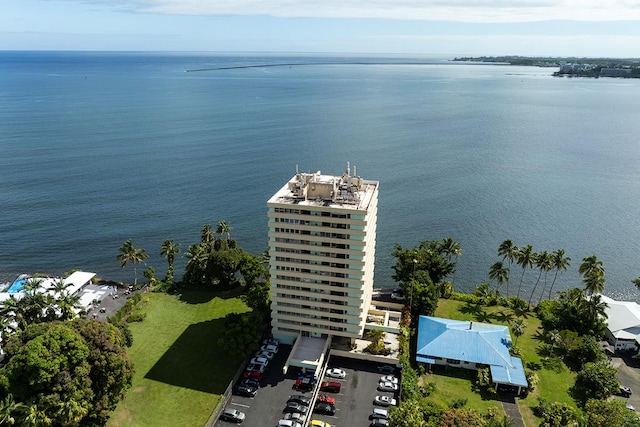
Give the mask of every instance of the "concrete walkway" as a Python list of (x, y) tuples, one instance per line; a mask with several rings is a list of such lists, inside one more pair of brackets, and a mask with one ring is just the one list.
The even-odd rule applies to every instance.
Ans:
[(509, 394), (500, 394), (500, 400), (504, 410), (507, 416), (513, 420), (513, 427), (526, 427), (523, 420), (514, 396)]

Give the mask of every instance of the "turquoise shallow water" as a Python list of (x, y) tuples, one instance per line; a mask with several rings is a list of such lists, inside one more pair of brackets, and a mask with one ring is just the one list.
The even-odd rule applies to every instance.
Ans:
[[(75, 267), (97, 272), (99, 276), (125, 280), (132, 279), (133, 271), (119, 269), (116, 249), (129, 238), (152, 254), (149, 261), (162, 275), (165, 265), (159, 255), (160, 242), (170, 237), (184, 248), (198, 240), (201, 225), (224, 219), (231, 223), (233, 234), (244, 248), (257, 254), (267, 247), (266, 200), (299, 169), (341, 174), (349, 160), (363, 178), (380, 180), (376, 285), (391, 286), (393, 243), (412, 246), (422, 239), (456, 238), (464, 249), (455, 278), (456, 288), (468, 290), (486, 278), (499, 244), (508, 237), (519, 245), (532, 244), (536, 250), (564, 249), (573, 260), (571, 269), (560, 277), (558, 288), (580, 284), (577, 269), (581, 258), (595, 253), (605, 264), (608, 295), (636, 300), (640, 294), (629, 282), (640, 275), (638, 214), (640, 210), (640, 81), (611, 79), (555, 79), (551, 69), (449, 63), (439, 58), (342, 58), (191, 54), (21, 52), (0, 52), (0, 279), (7, 281), (24, 272), (60, 273)], [(277, 63), (306, 64), (186, 73), (190, 69)], [(531, 286), (538, 275), (527, 273), (524, 287)], [(519, 268), (511, 273), (519, 280)]]

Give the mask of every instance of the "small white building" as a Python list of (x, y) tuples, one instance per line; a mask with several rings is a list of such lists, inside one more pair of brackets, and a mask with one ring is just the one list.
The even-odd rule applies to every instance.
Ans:
[(630, 350), (637, 351), (640, 345), (636, 342), (640, 340), (640, 305), (635, 302), (629, 301), (617, 301), (603, 295), (601, 295), (601, 300), (607, 304), (605, 311), (607, 317), (606, 321), (607, 325), (606, 337), (608, 342), (613, 346), (615, 351), (626, 351)]

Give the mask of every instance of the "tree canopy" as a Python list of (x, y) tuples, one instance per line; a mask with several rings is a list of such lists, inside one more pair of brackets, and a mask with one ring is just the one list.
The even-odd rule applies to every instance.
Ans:
[(113, 325), (98, 320), (76, 319), (72, 321), (56, 321), (28, 325), (22, 333), (15, 334), (8, 339), (5, 348), (7, 362), (0, 370), (0, 397), (5, 400), (10, 395), (23, 406), (16, 418), (24, 425), (33, 424), (34, 420), (49, 421), (39, 425), (96, 426), (105, 425), (109, 412), (114, 408), (131, 384), (133, 369), (125, 351), (120, 331)]

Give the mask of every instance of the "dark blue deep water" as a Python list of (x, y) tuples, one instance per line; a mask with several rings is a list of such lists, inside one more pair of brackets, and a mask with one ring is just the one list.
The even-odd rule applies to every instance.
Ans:
[[(102, 277), (131, 281), (132, 269), (121, 270), (116, 258), (118, 248), (127, 238), (146, 250), (161, 277), (166, 267), (158, 252), (161, 242), (170, 237), (185, 247), (198, 241), (202, 224), (229, 220), (233, 235), (246, 250), (258, 254), (267, 247), (266, 200), (299, 169), (341, 175), (349, 160), (363, 178), (380, 180), (376, 286), (391, 286), (393, 243), (412, 247), (420, 241), (452, 236), (463, 246), (454, 286), (465, 291), (486, 280), (499, 243), (508, 238), (518, 245), (532, 244), (535, 250), (565, 249), (573, 266), (561, 276), (559, 289), (581, 283), (577, 268), (582, 258), (594, 254), (605, 263), (607, 295), (638, 300), (640, 293), (629, 282), (640, 274), (640, 80), (552, 78), (553, 69), (451, 63), (439, 58), (394, 58), (128, 53), (0, 52), (0, 280), (12, 280), (19, 273), (47, 272), (55, 275), (75, 267), (96, 272)], [(189, 72), (185, 70), (262, 64), (290, 65)], [(524, 286), (531, 286), (538, 275), (529, 271)], [(519, 280), (520, 268), (513, 268), (513, 280)]]

